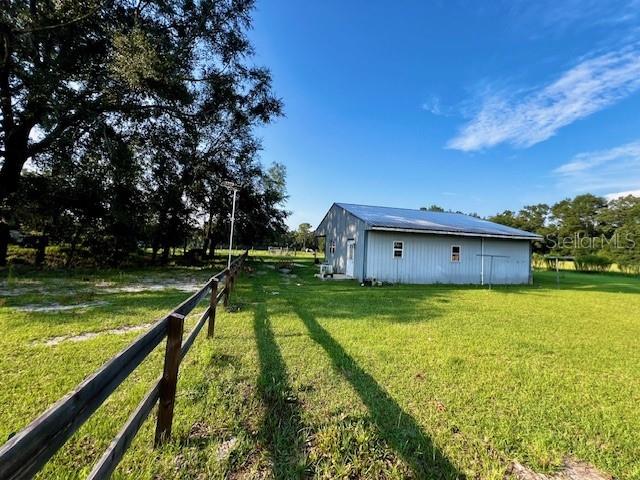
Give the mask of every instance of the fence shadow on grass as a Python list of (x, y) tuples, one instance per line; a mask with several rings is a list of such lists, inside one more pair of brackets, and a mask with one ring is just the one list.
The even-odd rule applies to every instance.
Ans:
[(271, 324), (263, 298), (256, 294), (258, 300), (263, 300), (258, 302), (255, 308), (253, 327), (256, 339), (260, 366), (260, 374), (258, 380), (258, 390), (265, 408), (264, 417), (259, 434), (261, 439), (269, 449), (273, 465), (273, 476), (277, 479), (301, 478), (305, 476), (306, 461), (305, 450), (305, 429), (301, 419), (299, 402), (289, 382), (286, 366), (272, 329)]
[(291, 306), (308, 330), (310, 337), (324, 349), (334, 366), (352, 386), (368, 409), (374, 423), (383, 439), (408, 463), (416, 478), (443, 479), (465, 479), (464, 475), (456, 469), (422, 430), (413, 417), (405, 412), (375, 379), (363, 369), (357, 363), (345, 350), (319, 323), (313, 314), (298, 303), (292, 302)]

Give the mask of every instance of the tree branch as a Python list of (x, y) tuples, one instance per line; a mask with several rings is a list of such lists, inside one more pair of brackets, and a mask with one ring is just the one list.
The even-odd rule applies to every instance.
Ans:
[(37, 33), (44, 31), (48, 31), (66, 27), (82, 21), (88, 18), (96, 13), (103, 6), (100, 2), (95, 8), (84, 14), (68, 21), (53, 25), (40, 26), (35, 28), (25, 29), (13, 30), (13, 33), (20, 35), (26, 34)]
[(165, 112), (172, 113), (175, 119), (182, 120), (186, 117), (194, 117), (198, 114), (191, 114), (182, 112), (175, 107), (164, 105), (130, 105), (126, 106), (120, 105), (104, 105), (92, 108), (80, 110), (76, 113), (60, 119), (54, 128), (41, 140), (29, 146), (27, 151), (30, 156), (43, 152), (47, 148), (51, 146), (67, 129), (81, 121), (86, 119), (93, 118), (103, 113), (131, 113), (137, 111), (142, 111), (155, 110), (161, 112)]

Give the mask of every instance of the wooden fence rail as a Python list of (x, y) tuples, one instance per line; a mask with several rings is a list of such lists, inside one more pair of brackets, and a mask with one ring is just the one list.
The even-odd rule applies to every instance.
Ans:
[[(33, 477), (64, 444), (72, 435), (166, 337), (166, 346), (163, 373), (155, 382), (89, 474), (88, 479), (108, 479), (155, 404), (159, 404), (154, 445), (159, 446), (170, 438), (179, 365), (208, 319), (208, 338), (212, 337), (214, 332), (216, 307), (222, 299), (227, 307), (229, 296), (249, 252), (245, 252), (226, 269), (214, 276), (198, 291), (163, 318), (159, 319), (151, 328), (84, 381), (75, 389), (56, 403), (22, 430), (8, 440), (0, 449), (0, 479), (28, 479)], [(183, 341), (184, 318), (210, 293), (209, 305), (185, 340)], [(224, 279), (224, 288), (218, 292), (218, 284)]]

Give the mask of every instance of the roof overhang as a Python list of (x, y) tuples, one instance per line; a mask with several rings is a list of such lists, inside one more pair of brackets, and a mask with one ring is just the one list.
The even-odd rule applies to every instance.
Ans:
[(543, 240), (543, 236), (521, 236), (492, 234), (469, 232), (454, 231), (434, 230), (412, 229), (370, 226), (367, 230), (384, 231), (399, 232), (410, 233), (431, 234), (455, 236), (477, 237), (488, 238), (494, 238), (520, 240), (539, 241)]

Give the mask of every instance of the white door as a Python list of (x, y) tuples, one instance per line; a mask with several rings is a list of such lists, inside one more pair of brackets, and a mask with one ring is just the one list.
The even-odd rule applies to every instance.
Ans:
[(347, 277), (354, 277), (354, 269), (355, 247), (355, 240), (347, 240), (347, 251), (346, 268), (345, 272)]

